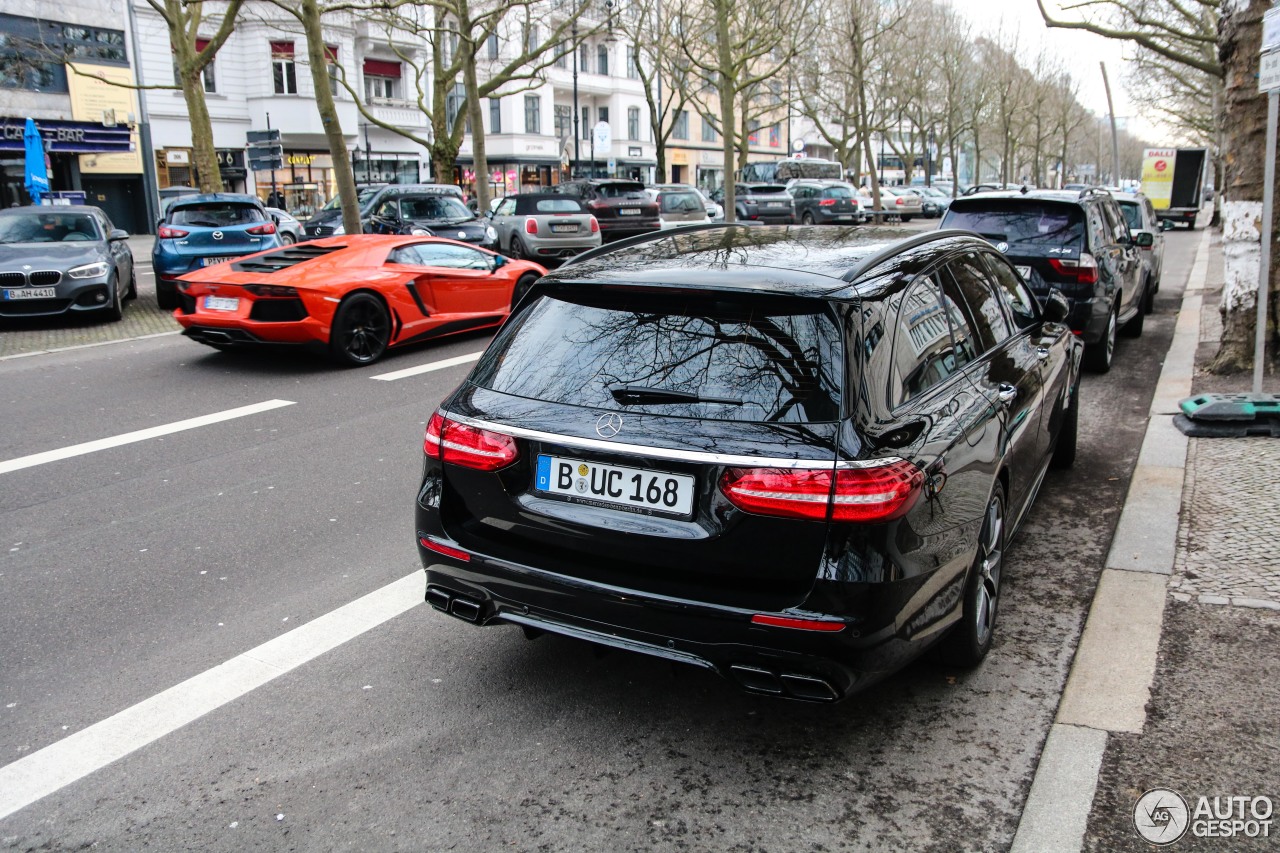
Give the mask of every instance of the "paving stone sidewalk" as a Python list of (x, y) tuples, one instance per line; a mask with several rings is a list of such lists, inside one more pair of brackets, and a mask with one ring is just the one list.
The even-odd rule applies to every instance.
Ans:
[[(1177, 792), (1188, 804), (1188, 832), (1166, 849), (1178, 851), (1280, 851), (1280, 485), (1280, 438), (1206, 438), (1189, 440), (1175, 558), (1146, 724), (1140, 734), (1110, 733), (1083, 848), (1100, 853), (1155, 850), (1138, 835), (1134, 825), (1135, 804), (1144, 793), (1158, 787)], [(1194, 393), (1248, 391), (1251, 376), (1218, 377), (1203, 370), (1217, 349), (1221, 327), (1218, 310), (1222, 286), (1222, 256), (1219, 236), (1214, 234), (1206, 277)], [(1255, 827), (1257, 835), (1210, 836), (1194, 822), (1200, 797), (1268, 797), (1277, 811), (1267, 828)], [(1263, 390), (1280, 392), (1280, 377), (1267, 375)]]

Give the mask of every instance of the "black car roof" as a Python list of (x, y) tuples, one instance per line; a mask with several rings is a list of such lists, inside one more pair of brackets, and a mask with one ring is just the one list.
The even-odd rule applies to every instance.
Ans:
[(912, 254), (920, 247), (931, 259), (942, 246), (969, 244), (986, 247), (990, 244), (970, 232), (952, 230), (932, 231), (904, 237), (900, 230), (880, 227), (808, 226), (756, 226), (712, 224), (652, 233), (620, 241), (581, 254), (545, 277), (547, 282), (589, 282), (597, 284), (749, 291), (815, 298), (856, 298), (857, 279), (886, 261)]

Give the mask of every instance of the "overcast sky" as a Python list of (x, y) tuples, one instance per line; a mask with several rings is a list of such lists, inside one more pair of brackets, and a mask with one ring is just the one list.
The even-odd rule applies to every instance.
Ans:
[[(1007, 34), (1017, 33), (1023, 65), (1030, 66), (1041, 47), (1047, 47), (1051, 54), (1056, 54), (1080, 85), (1080, 102), (1100, 116), (1108, 112), (1099, 62), (1106, 61), (1117, 116), (1123, 123), (1126, 118), (1134, 125), (1133, 131), (1158, 144), (1160, 132), (1141, 116), (1125, 90), (1123, 60), (1125, 47), (1122, 43), (1085, 32), (1059, 29), (1049, 30), (1044, 24), (1035, 0), (950, 0), (953, 6), (973, 21), (975, 34), (996, 35), (1003, 28)], [(1056, 13), (1056, 0), (1048, 0), (1046, 6), (1055, 18), (1072, 19), (1072, 13)]]

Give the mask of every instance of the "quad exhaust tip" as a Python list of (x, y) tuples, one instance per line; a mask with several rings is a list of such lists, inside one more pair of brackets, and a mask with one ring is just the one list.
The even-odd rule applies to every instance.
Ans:
[(484, 607), (481, 601), (453, 593), (440, 587), (432, 586), (427, 588), (426, 595), (426, 601), (435, 609), (457, 617), (472, 624), (478, 624), (481, 619)]
[(833, 702), (839, 699), (839, 692), (826, 680), (816, 676), (798, 673), (776, 673), (760, 667), (739, 664), (729, 665), (729, 670), (735, 681), (742, 687), (750, 692), (820, 702)]

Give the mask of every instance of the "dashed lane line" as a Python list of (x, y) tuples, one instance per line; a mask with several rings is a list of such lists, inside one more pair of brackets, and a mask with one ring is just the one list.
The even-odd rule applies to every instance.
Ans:
[(244, 417), (295, 404), (293, 401), (276, 399), (114, 436), (0, 462), (0, 474), (6, 473), (78, 456), (234, 419)]
[(89, 775), (288, 672), (423, 603), (425, 578), (420, 570), (341, 607), (10, 764), (0, 768), (0, 820)]
[(439, 370), (476, 361), (480, 358), (483, 352), (476, 352), (391, 372), (370, 377), (375, 380), (386, 381), (393, 381), (425, 373)]

